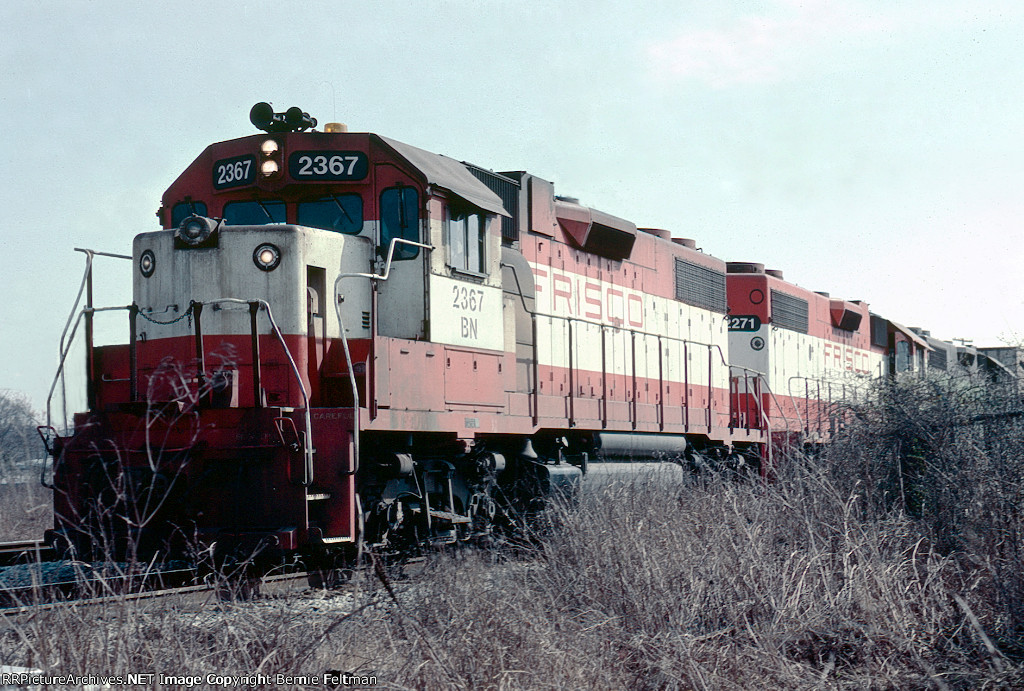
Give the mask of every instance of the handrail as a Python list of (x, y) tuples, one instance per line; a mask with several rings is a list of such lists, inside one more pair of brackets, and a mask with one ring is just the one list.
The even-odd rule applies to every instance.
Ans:
[(386, 259), (384, 274), (374, 274), (357, 272), (353, 273), (343, 273), (338, 276), (335, 282), (336, 292), (339, 281), (344, 278), (357, 277), (386, 281), (388, 279), (393, 261), (393, 256), (396, 244), (403, 244), (423, 248), (429, 251), (436, 249), (431, 245), (417, 242), (400, 238), (392, 238)]
[[(766, 411), (761, 399), (762, 391), (757, 392), (757, 407), (766, 436), (767, 455), (770, 462), (773, 454), (772, 429), (771, 418)], [(766, 374), (738, 365), (730, 365), (730, 368), (738, 369), (746, 373), (752, 373), (756, 375), (755, 379), (774, 402), (782, 414), (783, 419), (788, 423), (789, 421), (770, 386)]]
[[(753, 377), (753, 396), (751, 391), (751, 378), (741, 365), (734, 368), (740, 370), (740, 374), (733, 372), (734, 366), (730, 366), (730, 406), (731, 410), (730, 421), (730, 428), (734, 419), (739, 423), (740, 417), (738, 405), (739, 397), (744, 396), (745, 403), (741, 412), (745, 413), (743, 428), (749, 432), (751, 428), (750, 423), (750, 407), (749, 400), (753, 397), (758, 411), (757, 429), (761, 429), (760, 425), (764, 418), (760, 389), (763, 380), (760, 375)], [(735, 393), (736, 398), (736, 407), (734, 410), (732, 397)], [(741, 374), (742, 374), (743, 392), (740, 391)], [(732, 389), (735, 381), (735, 392)]]
[[(51, 403), (58, 382), (61, 381), (64, 373), (64, 366), (71, 349), (79, 325), (84, 318), (98, 312), (104, 312), (122, 310), (131, 310), (132, 306), (117, 306), (101, 308), (95, 308), (87, 307), (78, 312), (77, 317), (74, 321), (74, 327), (72, 330), (70, 340), (60, 354), (58, 369), (50, 388), (47, 398), (47, 427), (52, 426)], [(69, 318), (69, 326), (71, 321)]]
[[(829, 385), (829, 398), (827, 403), (830, 410), (834, 403), (831, 394), (831, 384), (836, 383), (833, 378), (825, 377), (815, 377), (799, 375), (795, 375), (788, 378), (787, 387), (791, 398), (799, 398), (794, 394), (793, 387), (794, 381), (805, 381), (805, 393), (803, 398), (806, 402), (805, 407), (807, 414), (806, 424), (797, 419), (809, 435), (811, 422), (809, 409), (811, 399), (808, 389), (808, 384), (812, 382), (817, 385), (819, 394), (817, 398), (813, 399), (819, 403), (819, 418), (820, 416), (820, 404), (823, 400), (820, 395), (820, 388), (823, 383)], [(819, 419), (817, 431), (820, 433), (823, 426), (823, 421)], [(799, 417), (799, 408), (794, 403), (794, 407)], [(845, 391), (845, 382), (843, 385)]]
[[(91, 250), (81, 250), (75, 249), (86, 253), (86, 266), (79, 289), (59, 341), (59, 354), (65, 353), (65, 338), (69, 328), (76, 315), (82, 295), (91, 279), (92, 262), (94, 254)], [(62, 375), (60, 379), (62, 386), (63, 428), (67, 423), (67, 400), (66, 383)], [(51, 424), (49, 408), (53, 390), (52, 387), (47, 402), (47, 427)], [(44, 487), (47, 484), (43, 480)]]
[[(46, 407), (47, 423), (46, 427), (52, 430), (52, 398), (58, 383), (64, 381), (64, 366), (79, 326), (87, 310), (83, 308), (75, 317), (74, 311), (70, 316), (65, 331), (74, 321), (74, 326), (71, 331), (70, 341), (65, 344), (63, 334), (61, 340), (61, 349), (57, 371), (48, 393)], [(46, 481), (46, 459), (44, 458), (42, 464), (40, 478), (41, 485), (50, 489), (55, 487)], [(63, 426), (66, 434), (67, 417), (66, 412), (66, 389), (62, 386), (65, 412)], [(109, 310), (114, 308), (105, 308)]]
[[(549, 314), (532, 309), (528, 306), (517, 269), (513, 264), (501, 262), (500, 266), (511, 270), (522, 306), (525, 312), (530, 315), (535, 323), (538, 317), (566, 322), (570, 335), (573, 322), (593, 325), (601, 328), (602, 348), (606, 329), (612, 329), (630, 334), (634, 340), (638, 335), (647, 338), (655, 338), (659, 340), (659, 367), (663, 356), (661, 349), (661, 339), (677, 344), (701, 346), (709, 350), (709, 370), (712, 362), (710, 355), (712, 350), (717, 351), (720, 363), (730, 369), (735, 368), (756, 376), (767, 384), (765, 373), (746, 367), (727, 362), (720, 344), (709, 343), (625, 327), (590, 319)], [(709, 412), (711, 404), (711, 375), (709, 371)], [(636, 361), (635, 354), (631, 359), (635, 371)], [(538, 397), (539, 393), (535, 384), (534, 395)], [(664, 406), (664, 400), (661, 396), (659, 406)], [(576, 395), (570, 386), (570, 396)], [(707, 427), (711, 427), (710, 413)], [(533, 340), (536, 349), (536, 333)], [(568, 356), (572, 363), (572, 352)]]
[[(76, 315), (83, 292), (87, 293), (87, 307), (92, 307), (92, 273), (93, 257), (100, 256), (131, 260), (132, 256), (97, 251), (85, 248), (77, 248), (73, 250), (86, 254), (86, 265), (80, 286), (59, 341), (59, 353), (65, 353), (65, 340), (69, 328)], [(62, 388), (62, 399), (64, 426), (67, 422), (67, 404), (66, 385), (62, 376), (61, 380)], [(49, 410), (48, 411), (48, 426), (50, 425)], [(50, 396), (54, 393), (51, 388)], [(48, 408), (50, 402), (48, 397)]]
[[(210, 305), (221, 304), (236, 304), (248, 307), (253, 303), (258, 304), (266, 310), (268, 320), (287, 358), (293, 374), (299, 386), (303, 399), (304, 420), (306, 428), (306, 434), (304, 438), (305, 476), (303, 486), (307, 487), (312, 484), (314, 476), (311, 415), (309, 403), (309, 395), (298, 368), (273, 315), (269, 302), (263, 299), (247, 300), (236, 298), (220, 298), (206, 301), (192, 301), (192, 304)], [(253, 367), (257, 367), (257, 363), (253, 363)], [(259, 392), (254, 393), (258, 396)]]
[(766, 378), (764, 384), (770, 397), (775, 403), (776, 407), (779, 411), (783, 420), (785, 420), (788, 426), (791, 421), (789, 417), (785, 414), (784, 410), (775, 394)]
[[(297, 366), (274, 317), (269, 303), (263, 299), (247, 300), (236, 298), (219, 298), (212, 300), (190, 302), (190, 309), (197, 305), (236, 304), (248, 306), (256, 304), (265, 309), (273, 331), (284, 351), (302, 394), (304, 414), (307, 433), (304, 440), (305, 475), (303, 485), (308, 487), (313, 481), (313, 455), (311, 418), (308, 393)], [(58, 382), (63, 380), (65, 364), (79, 326), (83, 319), (89, 317), (98, 312), (115, 311), (119, 310), (138, 311), (138, 306), (134, 302), (130, 305), (98, 308), (88, 307), (82, 309), (78, 314), (71, 332), (70, 340), (66, 343), (61, 353), (57, 372), (51, 385), (47, 400), (47, 427), (52, 427), (52, 417), (51, 408), (52, 398)], [(45, 480), (46, 465), (44, 461), (41, 477), (42, 485), (52, 488)], [(138, 374), (133, 371), (130, 376), (133, 380)], [(131, 337), (134, 342), (134, 332)]]
[(392, 238), (389, 247), (383, 274), (355, 272), (338, 274), (334, 284), (335, 308), (339, 326), (339, 335), (342, 342), (350, 386), (352, 390), (354, 414), (353, 429), (353, 443), (354, 465), (353, 470), (358, 470), (360, 455), (360, 401), (348, 339), (345, 331), (341, 309), (341, 303), (337, 298), (342, 294), (340, 289), (341, 281), (346, 278), (366, 278), (372, 281), (387, 281), (389, 277), (395, 248), (397, 244), (404, 244), (419, 247), (431, 252), (435, 248), (430, 245), (400, 238)]

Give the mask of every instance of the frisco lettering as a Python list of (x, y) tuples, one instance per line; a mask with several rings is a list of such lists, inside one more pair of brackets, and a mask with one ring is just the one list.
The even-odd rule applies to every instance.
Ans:
[(537, 267), (533, 270), (538, 280), (534, 288), (540, 293), (550, 291), (551, 308), (554, 313), (567, 316), (605, 322), (615, 326), (627, 325), (631, 328), (642, 328), (644, 324), (644, 307), (641, 295), (605, 282), (573, 274), (564, 274)]
[(823, 355), (826, 368), (843, 370), (861, 374), (872, 374), (871, 367), (870, 354), (864, 351), (834, 343), (825, 343), (823, 347)]

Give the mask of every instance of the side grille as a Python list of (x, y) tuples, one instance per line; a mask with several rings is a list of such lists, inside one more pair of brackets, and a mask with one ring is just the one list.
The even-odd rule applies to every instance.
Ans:
[(501, 222), (503, 243), (509, 244), (517, 240), (519, 235), (519, 197), (521, 185), (518, 181), (503, 175), (463, 162), (467, 169), (490, 189), (501, 198), (505, 210), (511, 217), (502, 217)]
[(727, 310), (726, 291), (726, 279), (725, 274), (706, 267), (677, 258), (675, 262), (675, 295), (676, 299), (688, 304), (725, 314)]
[(807, 334), (809, 325), (809, 310), (807, 301), (772, 289), (771, 294), (771, 310), (772, 322), (776, 326), (793, 330)]
[(888, 329), (887, 321), (882, 317), (872, 314), (871, 317), (871, 342), (873, 346), (884, 348), (888, 346)]

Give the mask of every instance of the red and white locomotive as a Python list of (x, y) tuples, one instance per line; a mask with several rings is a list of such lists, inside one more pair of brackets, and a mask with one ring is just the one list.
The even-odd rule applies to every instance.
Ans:
[(250, 118), (264, 133), (210, 145), (166, 190), (158, 215), (163, 229), (135, 237), (130, 343), (101, 347), (88, 343), (88, 405), (68, 435), (54, 435), (55, 540), (75, 550), (151, 551), (213, 545), (286, 552), (371, 545), (396, 547), (485, 537), (515, 509), (531, 509), (549, 493), (572, 489), (595, 456), (673, 457), (759, 465), (774, 441), (826, 436), (829, 405), (843, 396), (829, 387), (883, 372), (889, 347), (868, 333), (874, 319), (864, 303), (839, 301), (805, 291), (756, 265), (728, 264), (661, 230), (646, 229), (555, 195), (552, 183), (524, 172), (495, 173), (377, 135), (348, 132), (336, 124), (314, 132), (315, 120), (295, 108), (282, 115), (259, 103)]

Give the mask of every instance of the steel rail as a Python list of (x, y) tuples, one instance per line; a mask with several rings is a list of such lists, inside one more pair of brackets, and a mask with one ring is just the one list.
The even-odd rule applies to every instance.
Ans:
[[(109, 588), (116, 585), (118, 580), (142, 577), (138, 574), (115, 578), (45, 584), (35, 584), (21, 588), (0, 589), (0, 596), (14, 604), (10, 606), (0, 604), (0, 619), (71, 607), (96, 606), (108, 604), (156, 599), (178, 595), (217, 594), (228, 595), (227, 599), (244, 599), (241, 593), (251, 587), (262, 594), (280, 594), (300, 591), (310, 587), (310, 573), (306, 571), (247, 579), (227, 579), (206, 583), (198, 583), (154, 589), (120, 592), (113, 591), (108, 594), (85, 597), (70, 597), (33, 602), (46, 593), (55, 593), (60, 588), (76, 587), (80, 588), (89, 587)], [(180, 572), (164, 572), (147, 575), (151, 579), (163, 575), (174, 575)]]

